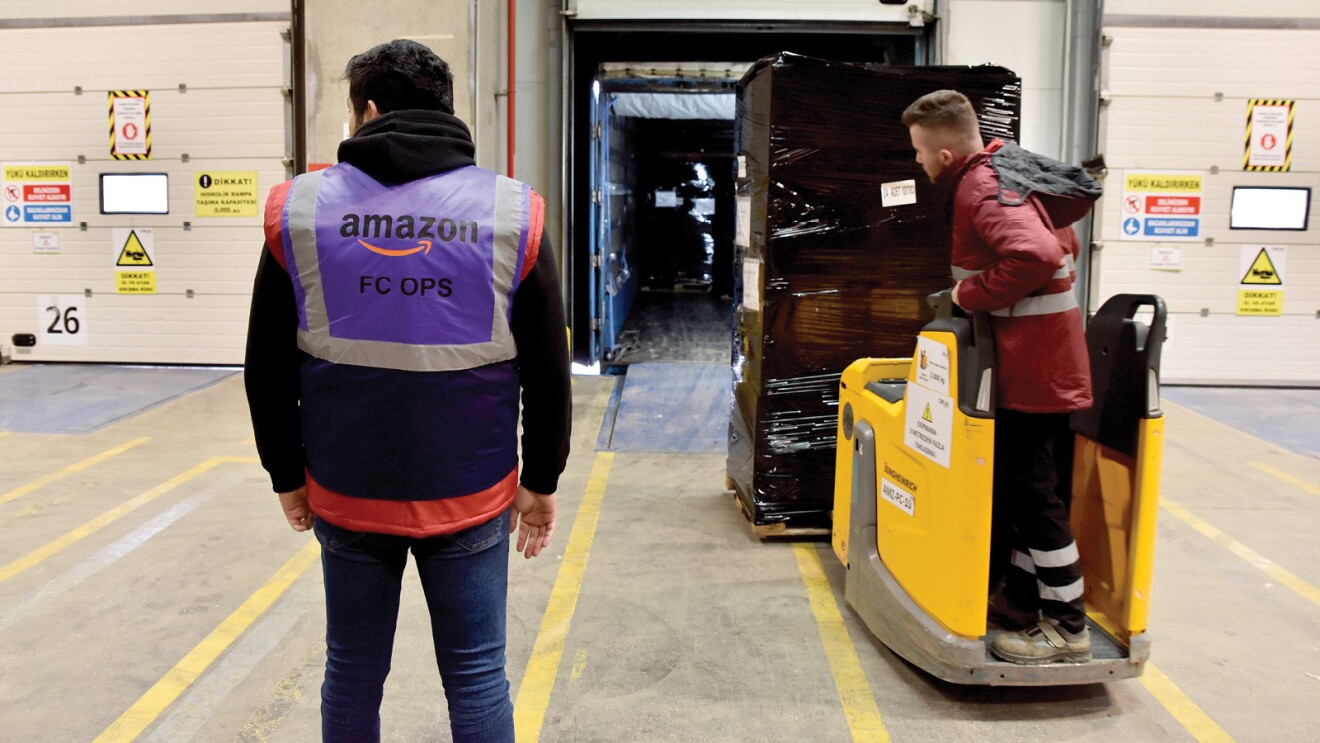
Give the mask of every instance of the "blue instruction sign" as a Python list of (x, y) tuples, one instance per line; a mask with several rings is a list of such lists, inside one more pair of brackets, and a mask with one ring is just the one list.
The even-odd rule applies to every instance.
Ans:
[(26, 205), (24, 209), (24, 221), (29, 224), (42, 223), (72, 223), (71, 205)]
[(1159, 218), (1149, 217), (1145, 219), (1144, 230), (1144, 235), (1162, 238), (1194, 238), (1199, 236), (1200, 218)]
[(1141, 223), (1140, 219), (1133, 217), (1129, 217), (1123, 221), (1123, 231), (1125, 235), (1134, 236), (1140, 233), (1141, 229)]

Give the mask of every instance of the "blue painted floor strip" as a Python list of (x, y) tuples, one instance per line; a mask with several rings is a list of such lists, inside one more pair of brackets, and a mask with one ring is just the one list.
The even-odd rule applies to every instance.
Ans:
[(0, 430), (21, 433), (87, 433), (188, 393), (204, 388), (239, 371), (230, 368), (210, 369), (158, 367), (133, 367), (74, 364), (40, 364), (0, 375)]
[(725, 453), (732, 395), (731, 368), (726, 364), (680, 363), (657, 363), (630, 364), (625, 378), (608, 450), (622, 452), (704, 453), (719, 454)]
[(1320, 458), (1320, 389), (1234, 388), (1178, 386), (1164, 386), (1161, 391), (1165, 399), (1193, 410), (1220, 422), (1297, 453)]

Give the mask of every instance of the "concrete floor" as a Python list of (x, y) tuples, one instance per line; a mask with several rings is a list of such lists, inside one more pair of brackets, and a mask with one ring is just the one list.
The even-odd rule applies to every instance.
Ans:
[[(130, 709), (141, 723), (105, 740), (178, 741), (315, 741), (324, 635), (319, 566), (312, 562), (269, 607), (230, 617), (312, 539), (287, 529), (254, 454), (240, 380), (237, 376), (86, 435), (0, 433), (0, 732), (0, 739), (18, 741), (93, 741)], [(717, 455), (597, 454), (594, 446), (614, 380), (577, 378), (573, 457), (561, 483), (561, 526), (550, 553), (532, 561), (512, 556), (507, 670), (521, 709), (536, 697), (549, 698), (539, 732), (543, 741), (877, 741), (851, 732), (792, 543), (758, 543), (723, 487), (723, 458)], [(1292, 452), (1168, 403), (1168, 441), (1153, 601), (1154, 662), (1162, 674), (1107, 685), (1025, 690), (956, 687), (932, 680), (877, 644), (841, 600), (842, 571), (824, 542), (810, 543), (823, 565), (864, 679), (888, 734), (894, 741), (1320, 741), (1320, 459)], [(407, 579), (393, 669), (382, 713), (386, 741), (447, 740), (444, 708), (420, 589)], [(572, 611), (556, 670), (521, 687), (548, 604), (566, 606)], [(597, 459), (613, 457), (593, 533), (587, 518), (573, 530)], [(558, 574), (578, 564), (589, 547), (579, 592), (551, 593)], [(80, 469), (88, 458), (143, 437), (150, 439)], [(232, 637), (212, 632), (237, 622), (243, 629)]]

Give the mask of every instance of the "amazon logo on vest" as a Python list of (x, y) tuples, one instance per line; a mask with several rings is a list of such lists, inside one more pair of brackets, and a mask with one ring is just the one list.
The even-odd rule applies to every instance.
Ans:
[[(449, 243), (462, 243), (475, 244), (478, 239), (478, 225), (476, 221), (434, 217), (405, 215), (399, 216), (368, 214), (359, 215), (350, 213), (343, 216), (341, 220), (340, 235), (346, 238), (357, 238), (360, 245), (377, 254), (394, 257), (430, 252), (433, 240)], [(418, 240), (415, 247), (401, 248), (386, 248), (368, 243), (368, 239)]]

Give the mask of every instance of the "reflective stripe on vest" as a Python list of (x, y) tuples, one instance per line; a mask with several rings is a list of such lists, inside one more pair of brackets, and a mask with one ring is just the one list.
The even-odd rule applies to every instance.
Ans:
[[(335, 363), (421, 372), (465, 370), (514, 359), (517, 351), (509, 324), (511, 298), (516, 287), (530, 224), (530, 188), (517, 181), (470, 166), (429, 179), (391, 187), (380, 185), (356, 168), (342, 164), (333, 169), (312, 172), (296, 178), (289, 192), (286, 216), (288, 267), (301, 308), (298, 347), (308, 354)], [(433, 251), (484, 249), (485, 241), (472, 234), (472, 245), (465, 244), (468, 229), (455, 227), (457, 220), (415, 217), (433, 224), (446, 222), (456, 230), (446, 238), (439, 229), (432, 240), (412, 240), (412, 226), (404, 245), (375, 246), (354, 235), (341, 238), (340, 225), (317, 224), (318, 210), (387, 209), (387, 204), (426, 203), (429, 194), (459, 192), (469, 205), (493, 204), (493, 224), (483, 223), (474, 232), (492, 230), (490, 263), (480, 262), (489, 272), (489, 286), (480, 286), (486, 277), (442, 276), (460, 286), (452, 288), (455, 301), (469, 301), (472, 307), (493, 306), (488, 326), (454, 322), (444, 314), (463, 311), (437, 305), (402, 306), (398, 302), (446, 302), (437, 277), (427, 275), (427, 256)], [(344, 250), (362, 250), (363, 270), (374, 273), (348, 277), (342, 254)], [(322, 258), (334, 255), (339, 267), (333, 276), (325, 275)], [(352, 204), (342, 203), (345, 189), (366, 191)], [(361, 215), (362, 237), (382, 242), (366, 232), (373, 220)], [(416, 295), (423, 279), (430, 282), (431, 295)], [(337, 179), (328, 197), (326, 177)], [(327, 221), (336, 215), (319, 215)]]
[[(1011, 307), (990, 311), (990, 315), (998, 317), (1010, 317), (1033, 316), (1061, 313), (1079, 307), (1073, 290), (1069, 289), (1058, 293), (1036, 296), (1028, 296)], [(1067, 280), (1075, 270), (1075, 261), (1069, 253), (1064, 258), (1064, 265), (1056, 270), (1050, 281)], [(953, 278), (959, 282), (978, 275), (984, 271), (960, 268), (956, 266), (951, 266)]]
[[(1067, 279), (1075, 270), (1075, 263), (1073, 258), (1070, 254), (1066, 254), (1064, 258), (1064, 264), (1061, 268), (1057, 269), (1051, 280), (1058, 280)], [(974, 270), (961, 268), (955, 265), (951, 267), (953, 278), (960, 281), (980, 274), (983, 270)]]

